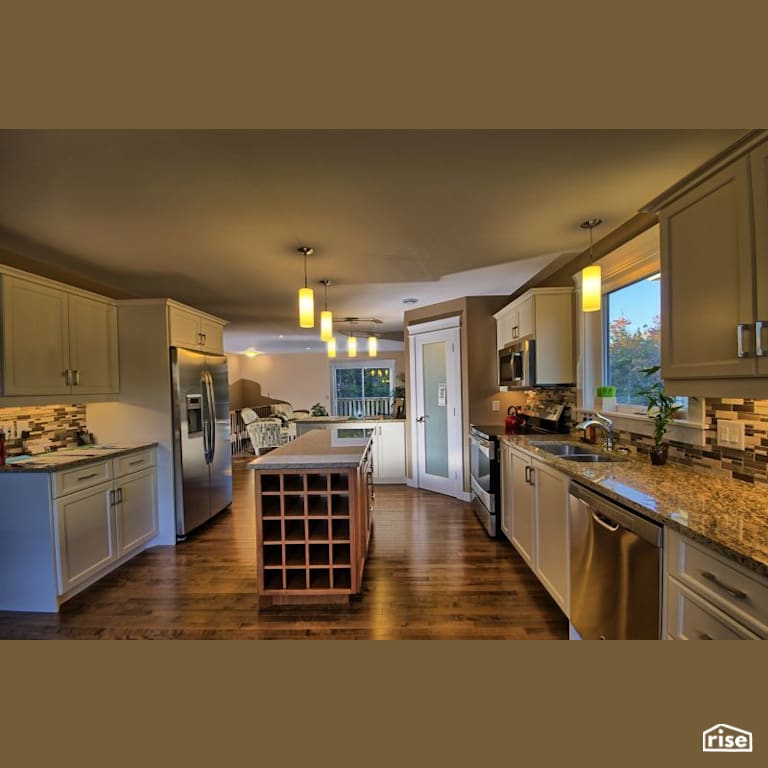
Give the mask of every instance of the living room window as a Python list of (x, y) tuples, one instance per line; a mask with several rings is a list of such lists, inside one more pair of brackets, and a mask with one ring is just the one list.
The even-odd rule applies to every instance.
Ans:
[(392, 407), (392, 391), (394, 379), (394, 360), (377, 360), (375, 364), (345, 361), (331, 363), (331, 373), (332, 409), (333, 415), (363, 418), (374, 416), (390, 416)]

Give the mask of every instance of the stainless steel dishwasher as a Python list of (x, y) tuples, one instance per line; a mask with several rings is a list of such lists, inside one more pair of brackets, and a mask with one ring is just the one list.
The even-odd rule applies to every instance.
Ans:
[(643, 517), (572, 481), (569, 487), (570, 561), (570, 622), (583, 639), (659, 639), (661, 626), (661, 558), (662, 526)]

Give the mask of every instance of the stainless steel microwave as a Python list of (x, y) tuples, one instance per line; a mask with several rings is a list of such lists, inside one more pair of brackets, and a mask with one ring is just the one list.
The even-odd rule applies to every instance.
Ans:
[(528, 338), (508, 345), (498, 351), (499, 386), (505, 388), (526, 388), (535, 386), (535, 339)]

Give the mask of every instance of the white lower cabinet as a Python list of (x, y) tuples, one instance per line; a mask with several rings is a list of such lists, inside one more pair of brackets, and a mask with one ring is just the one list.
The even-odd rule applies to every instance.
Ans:
[(147, 542), (157, 534), (156, 473), (154, 469), (147, 469), (118, 478), (115, 483), (117, 496), (115, 504), (116, 518), (116, 538), (118, 558), (124, 556)]
[(113, 483), (110, 481), (54, 500), (54, 517), (59, 595), (65, 594), (116, 560), (117, 556), (115, 542), (114, 518), (112, 506)]
[(387, 423), (375, 424), (373, 439), (374, 451), (373, 458), (374, 482), (385, 484), (406, 483), (405, 438), (405, 422), (389, 422)]
[(768, 580), (719, 554), (702, 544), (682, 535), (672, 528), (665, 530), (665, 594), (666, 598), (665, 621), (665, 636), (670, 639), (768, 639)]
[(157, 484), (154, 447), (120, 455), (115, 458), (49, 472), (0, 473), (0, 610), (55, 612), (63, 602), (141, 551), (158, 533)]
[(527, 563), (562, 610), (568, 615), (569, 600), (568, 477), (536, 459), (502, 441), (502, 531)]
[[(84, 483), (90, 478), (100, 478), (104, 475), (114, 477), (111, 481), (55, 498), (55, 536), (58, 567), (59, 595), (65, 595), (80, 584), (91, 581), (93, 576), (107, 570), (110, 565), (136, 550), (157, 534), (156, 474), (153, 451), (145, 451), (58, 474), (51, 487), (66, 487), (59, 475), (79, 475)], [(142, 469), (132, 472), (131, 463)]]

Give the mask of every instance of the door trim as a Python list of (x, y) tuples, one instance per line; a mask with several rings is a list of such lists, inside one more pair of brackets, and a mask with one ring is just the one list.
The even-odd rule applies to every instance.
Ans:
[[(448, 407), (454, 409), (455, 413), (448, 421), (448, 458), (449, 476), (444, 493), (462, 500), (468, 500), (472, 496), (464, 490), (464, 461), (461, 367), (461, 316), (452, 316), (438, 320), (408, 326), (409, 344), (410, 388), (413, 393), (413, 410), (417, 411), (418, 393), (416, 372), (420, 361), (417, 359), (416, 342), (426, 340), (424, 337), (434, 335), (434, 341), (443, 341), (447, 344), (446, 365), (446, 376), (448, 388)], [(410, 420), (411, 446), (411, 468), (415, 487), (423, 487), (419, 472), (419, 454), (418, 425), (415, 412)], [(448, 345), (453, 345), (453, 350), (448, 349)]]

